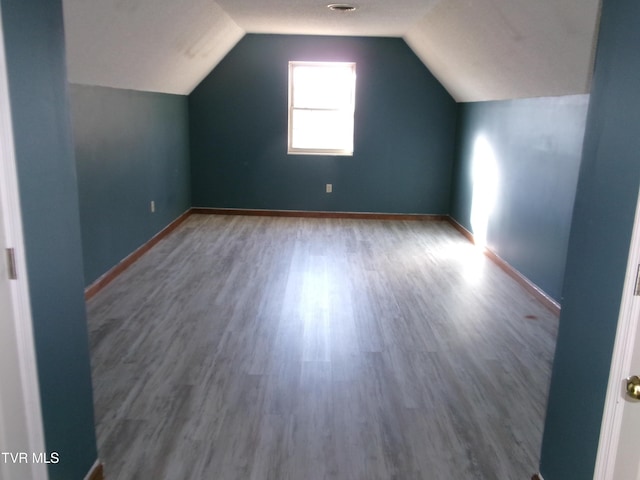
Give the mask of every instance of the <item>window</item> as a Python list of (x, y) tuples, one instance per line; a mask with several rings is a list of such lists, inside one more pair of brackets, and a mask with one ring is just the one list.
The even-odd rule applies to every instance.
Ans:
[(331, 62), (293, 62), (289, 63), (289, 115), (288, 154), (353, 155), (354, 133), (355, 85), (355, 63)]

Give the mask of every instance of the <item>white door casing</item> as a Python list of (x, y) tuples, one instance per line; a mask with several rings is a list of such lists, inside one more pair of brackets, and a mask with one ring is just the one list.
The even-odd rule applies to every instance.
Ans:
[(594, 480), (640, 480), (640, 402), (629, 399), (626, 394), (626, 378), (635, 375), (640, 376), (640, 296), (635, 295), (640, 265), (640, 194), (638, 199), (620, 311), (601, 430)]
[[(30, 461), (33, 453), (45, 452), (44, 439), (29, 296), (19, 200), (7, 77), (3, 28), (0, 20), (0, 453), (27, 453)], [(7, 455), (0, 455), (0, 480), (10, 480), (17, 478), (28, 480), (46, 480), (48, 476), (46, 465), (42, 463), (14, 464)], [(18, 279), (9, 281), (6, 250), (9, 246), (14, 249)]]

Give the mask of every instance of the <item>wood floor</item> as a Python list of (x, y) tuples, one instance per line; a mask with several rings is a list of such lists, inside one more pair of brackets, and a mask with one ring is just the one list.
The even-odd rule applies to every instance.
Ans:
[(419, 480), (527, 480), (536, 470), (558, 320), (445, 222), (280, 218), (194, 215), (88, 303), (98, 444), (107, 479), (236, 480)]

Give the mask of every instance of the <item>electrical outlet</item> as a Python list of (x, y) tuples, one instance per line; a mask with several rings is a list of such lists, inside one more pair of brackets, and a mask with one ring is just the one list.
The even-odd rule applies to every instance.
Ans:
[(326, 193), (332, 193), (332, 184), (326, 184)]
[(155, 201), (152, 200), (150, 203), (150, 209), (151, 213), (155, 213)]

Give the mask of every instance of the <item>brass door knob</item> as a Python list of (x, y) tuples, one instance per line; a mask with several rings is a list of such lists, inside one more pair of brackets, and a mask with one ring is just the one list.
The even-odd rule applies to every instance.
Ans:
[(640, 400), (640, 377), (634, 375), (627, 379), (626, 387), (627, 395), (633, 399)]

